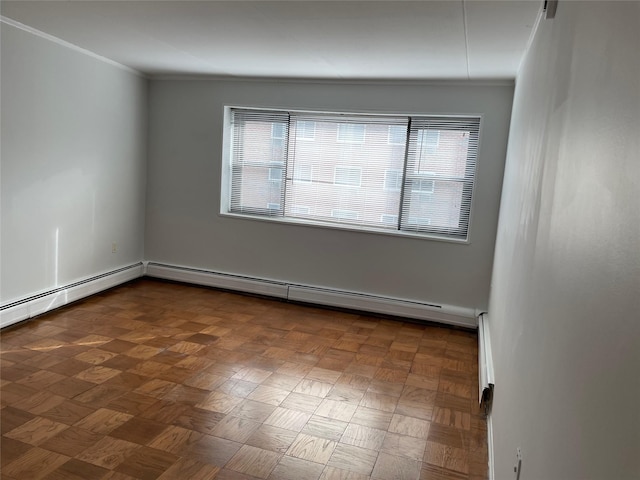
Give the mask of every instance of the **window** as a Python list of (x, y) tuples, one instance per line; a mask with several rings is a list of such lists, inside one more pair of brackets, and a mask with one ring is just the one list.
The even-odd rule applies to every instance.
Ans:
[(312, 174), (313, 168), (311, 164), (300, 164), (296, 163), (294, 166), (294, 176), (293, 178), (294, 182), (303, 182), (312, 183)]
[(271, 138), (280, 140), (284, 139), (285, 125), (281, 123), (273, 123), (271, 126)]
[(384, 185), (384, 189), (387, 190), (397, 191), (401, 190), (402, 186), (402, 171), (398, 170), (393, 170), (388, 169), (385, 170)]
[(331, 211), (331, 215), (333, 218), (351, 220), (357, 220), (359, 215), (358, 212), (354, 211), (337, 209), (335, 209)]
[(275, 123), (271, 125), (271, 136), (272, 156), (277, 157), (279, 153), (284, 147), (284, 139), (286, 126), (281, 123)]
[(296, 138), (304, 140), (315, 140), (315, 130), (316, 126), (314, 121), (300, 121), (296, 123)]
[(408, 225), (421, 226), (430, 226), (431, 224), (431, 219), (429, 218), (409, 217), (407, 221)]
[(390, 214), (382, 214), (380, 220), (382, 222), (386, 224), (397, 225), (398, 221), (398, 215)]
[(355, 143), (360, 144), (364, 143), (365, 137), (365, 125), (361, 124), (339, 123), (337, 130), (337, 141), (347, 143)]
[(274, 181), (281, 182), (282, 180), (282, 175), (283, 169), (279, 167), (270, 167), (268, 171), (268, 176), (270, 181)]
[(424, 179), (418, 179), (413, 182), (411, 189), (411, 193), (434, 193), (435, 185), (434, 180)]
[(388, 128), (388, 138), (387, 143), (393, 145), (405, 145), (406, 139), (406, 127), (401, 125), (390, 125)]
[(427, 129), (428, 130), (418, 130), (418, 149), (423, 155), (430, 154), (435, 154), (439, 145), (440, 131)]
[(310, 213), (310, 208), (311, 207), (307, 206), (294, 205), (289, 212), (293, 215), (309, 215)]
[(334, 176), (334, 184), (338, 185), (357, 186), (359, 187), (361, 184), (361, 167), (336, 166)]
[[(305, 112), (228, 108), (229, 123), (225, 128), (228, 148), (225, 152), (221, 213), (263, 217), (279, 221), (301, 222), (316, 225), (330, 225), (390, 233), (422, 235), (457, 240), (467, 240), (479, 137), (480, 118), (475, 117), (411, 116)], [(273, 148), (274, 136), (282, 142), (281, 148)]]

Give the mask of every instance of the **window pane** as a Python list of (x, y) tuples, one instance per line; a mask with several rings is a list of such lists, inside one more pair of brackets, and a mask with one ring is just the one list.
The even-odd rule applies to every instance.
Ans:
[(308, 215), (312, 212), (310, 212), (310, 207), (307, 206), (293, 205), (290, 210), (290, 214), (293, 216), (304, 215)]
[(311, 121), (298, 121), (295, 126), (296, 128), (296, 137), (300, 139), (307, 140), (311, 140), (315, 139), (315, 122)]
[(353, 220), (357, 220), (359, 217), (359, 213), (356, 211), (336, 209), (335, 209), (331, 211), (331, 216), (335, 218), (342, 219)]
[(292, 217), (317, 223), (338, 223), (369, 228), (434, 234), (461, 239), (467, 239), (479, 135), (479, 118), (465, 117), (395, 117), (375, 115), (302, 113), (232, 109), (230, 166), (231, 181), (230, 212), (269, 216)]
[(298, 163), (297, 161), (294, 165), (294, 179), (293, 177), (294, 182), (311, 182), (312, 180), (313, 166), (310, 164)]
[(422, 155), (433, 155), (437, 153), (439, 143), (440, 135), (440, 131), (431, 129), (418, 130), (418, 148)]
[(426, 173), (441, 176), (464, 178), (467, 164), (469, 133), (465, 132), (450, 130), (419, 130), (417, 138), (417, 149), (413, 172), (416, 173)]
[(278, 181), (278, 182), (282, 181), (283, 169), (282, 167), (270, 167), (268, 171), (269, 171), (269, 180), (272, 181)]
[(356, 124), (340, 123), (338, 125), (337, 138), (339, 142), (354, 143), (364, 143), (365, 137), (365, 128), (366, 128), (364, 124)]
[[(300, 213), (292, 209), (295, 204), (309, 207), (309, 211), (304, 216), (315, 221), (361, 225), (384, 229), (397, 229), (397, 222), (389, 222), (382, 219), (383, 215), (399, 215), (402, 174), (405, 154), (404, 149), (388, 143), (389, 125), (398, 126), (406, 133), (408, 118), (363, 116), (354, 118), (325, 115), (292, 115), (291, 127), (313, 123), (315, 130), (315, 137), (313, 143), (300, 138), (299, 132), (291, 136), (290, 154), (286, 177), (285, 217), (289, 215), (299, 217)], [(393, 178), (386, 180), (386, 174), (390, 171)], [(390, 182), (393, 189), (384, 188)], [(346, 138), (360, 142), (346, 142)]]
[(342, 165), (335, 167), (334, 180), (334, 184), (339, 185), (361, 186), (361, 179), (362, 171), (360, 167), (353, 167)]
[(231, 179), (231, 192), (230, 211), (268, 215), (274, 215), (274, 209), (269, 207), (270, 204), (283, 204), (284, 188), (284, 169), (286, 156), (285, 139), (288, 129), (288, 116), (277, 112), (266, 115), (262, 112), (234, 110), (232, 116)]
[(392, 225), (396, 226), (398, 222), (398, 215), (384, 214), (382, 215), (381, 216), (381, 222)]
[(412, 120), (407, 157), (407, 163), (402, 212), (401, 229), (447, 235), (463, 238), (467, 237), (478, 142), (479, 122), (478, 118), (419, 117)]
[[(454, 231), (459, 228), (461, 217), (461, 206), (463, 202), (464, 183), (460, 182), (446, 181), (431, 182), (434, 184), (433, 193), (413, 188), (405, 194), (406, 198), (405, 203), (407, 207), (403, 212), (403, 229), (420, 230), (425, 226), (431, 226), (433, 230)], [(415, 219), (430, 219), (428, 225), (422, 224)]]
[(388, 143), (391, 144), (400, 145), (404, 146), (406, 143), (406, 137), (407, 131), (406, 126), (400, 125), (390, 125), (388, 132)]
[(411, 192), (416, 193), (434, 193), (435, 188), (435, 184), (434, 180), (430, 179), (421, 179), (419, 178), (414, 180), (411, 184)]
[(285, 125), (281, 123), (274, 123), (271, 125), (272, 129), (272, 133), (271, 135), (272, 139), (284, 139), (285, 131)]
[(392, 190), (399, 191), (402, 187), (402, 170), (391, 170), (387, 169), (385, 172), (384, 188), (387, 190)]

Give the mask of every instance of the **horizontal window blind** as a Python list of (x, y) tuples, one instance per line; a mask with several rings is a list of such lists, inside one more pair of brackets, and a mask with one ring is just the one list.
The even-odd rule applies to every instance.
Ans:
[(479, 118), (420, 117), (411, 119), (405, 174), (400, 229), (410, 231), (434, 233), (462, 238), (467, 237), (478, 146)]
[[(400, 203), (399, 191), (385, 189), (384, 174), (390, 168), (402, 169), (405, 153), (405, 145), (388, 145), (389, 125), (398, 126), (407, 131), (408, 119), (399, 117), (353, 116), (344, 115), (290, 114), (290, 124), (289, 155), (287, 165), (285, 192), (285, 216), (322, 222), (365, 226), (384, 229), (396, 229), (397, 225), (390, 225), (380, 219), (384, 213), (397, 214)], [(300, 123), (308, 129), (310, 124), (315, 124), (315, 140), (311, 142), (297, 135)], [(306, 181), (299, 181), (296, 171), (307, 172)]]
[[(284, 201), (284, 181), (287, 153), (289, 126), (289, 117), (286, 112), (245, 110), (233, 110), (231, 117), (231, 153), (230, 157), (231, 177), (231, 185), (230, 212), (271, 216), (282, 216)], [(279, 208), (272, 208), (277, 204)]]
[(424, 117), (272, 111), (233, 108), (230, 117), (230, 188), (229, 213), (288, 218), (298, 222), (320, 224), (351, 225), (378, 231), (403, 231), (462, 239), (467, 239), (479, 136), (479, 118), (441, 117)]

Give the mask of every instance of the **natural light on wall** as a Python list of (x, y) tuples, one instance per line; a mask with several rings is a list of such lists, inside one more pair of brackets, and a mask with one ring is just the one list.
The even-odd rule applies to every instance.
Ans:
[(479, 137), (480, 117), (406, 116), (347, 114), (227, 108), (226, 148), (223, 177), (222, 213), (301, 223), (393, 233), (428, 236), (467, 241)]

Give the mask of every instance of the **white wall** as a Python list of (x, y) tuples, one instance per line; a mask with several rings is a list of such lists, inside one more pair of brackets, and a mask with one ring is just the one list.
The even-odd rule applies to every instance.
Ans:
[[(9, 25), (1, 24), (1, 123), (1, 280), (0, 301), (2, 305), (84, 278), (142, 260), (143, 251), (146, 157), (147, 81), (124, 70)], [(112, 254), (112, 242), (117, 242), (118, 253)]]
[(517, 78), (489, 310), (496, 382), (492, 419), (494, 435), (495, 479), (513, 479), (517, 446), (522, 448), (523, 459), (521, 480), (622, 479), (640, 478), (640, 162), (640, 2), (565, 2), (560, 1), (555, 20), (543, 20)]
[[(472, 308), (485, 308), (487, 303), (498, 208), (513, 90), (512, 86), (365, 84), (293, 82), (188, 80), (157, 80), (150, 83), (150, 139), (145, 252), (147, 260), (296, 283)], [(482, 135), (469, 245), (280, 224), (219, 216), (223, 118), (224, 105), (316, 109), (330, 111), (483, 114)]]

